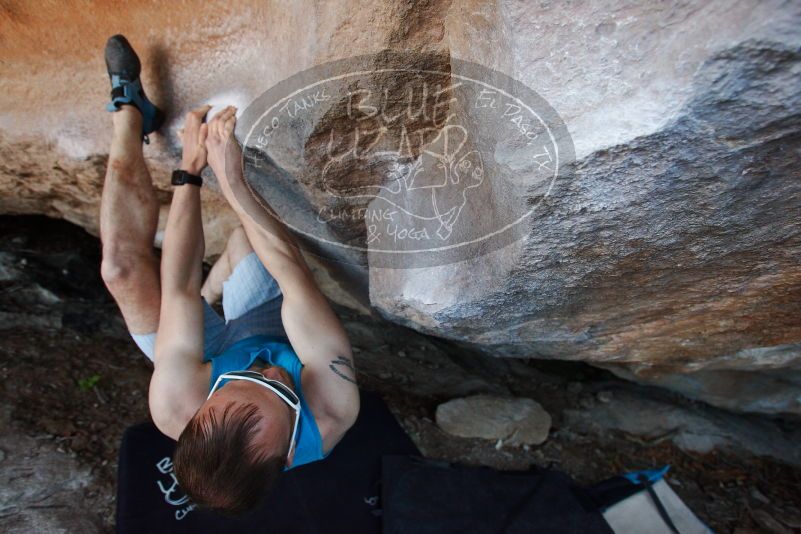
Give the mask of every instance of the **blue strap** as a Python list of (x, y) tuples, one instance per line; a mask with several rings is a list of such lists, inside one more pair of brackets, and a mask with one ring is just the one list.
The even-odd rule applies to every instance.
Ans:
[(643, 474), (649, 482), (653, 483), (657, 482), (663, 478), (670, 468), (670, 465), (666, 465), (661, 468), (657, 469), (634, 472), (621, 475), (632, 483), (637, 484), (641, 483)]
[(106, 110), (110, 112), (118, 111), (122, 105), (127, 104), (133, 105), (142, 113), (143, 119), (143, 136), (146, 143), (150, 143), (147, 134), (154, 132), (160, 126), (158, 119), (158, 109), (147, 98), (143, 89), (139, 77), (135, 80), (131, 81), (114, 74), (111, 78), (112, 90), (112, 100), (106, 105)]

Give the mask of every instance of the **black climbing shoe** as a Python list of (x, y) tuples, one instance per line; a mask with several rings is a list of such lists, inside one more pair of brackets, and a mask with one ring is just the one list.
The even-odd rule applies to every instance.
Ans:
[(164, 121), (165, 116), (162, 111), (148, 100), (140, 82), (141, 63), (137, 55), (125, 37), (121, 35), (114, 35), (108, 39), (105, 50), (105, 60), (112, 87), (111, 94), (111, 102), (105, 107), (108, 111), (113, 112), (118, 111), (122, 105), (129, 104), (137, 108), (143, 116), (143, 138), (145, 142), (149, 143), (148, 135), (161, 127)]

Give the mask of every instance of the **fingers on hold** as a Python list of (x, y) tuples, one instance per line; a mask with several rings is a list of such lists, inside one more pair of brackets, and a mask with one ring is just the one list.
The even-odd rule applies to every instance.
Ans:
[(236, 108), (234, 106), (230, 106), (221, 112), (221, 113), (219, 117), (219, 121), (223, 123), (227, 121), (233, 116), (234, 116), (236, 112)]
[(236, 121), (235, 114), (237, 110), (234, 106), (228, 106), (219, 116), (215, 124), (215, 133), (221, 137), (225, 137), (233, 131)]
[(211, 106), (209, 105), (205, 105), (198, 108), (194, 109), (191, 113), (198, 117), (202, 119), (211, 108)]
[(232, 106), (229, 106), (225, 108), (216, 113), (212, 120), (212, 122), (214, 122), (220, 120), (229, 110)]
[(198, 137), (198, 144), (202, 146), (205, 146), (205, 142), (208, 134), (208, 125), (207, 123), (203, 123), (200, 127)]
[(229, 134), (234, 130), (236, 120), (234, 119), (236, 118), (231, 118), (226, 121), (224, 127), (225, 132)]
[(186, 117), (186, 122), (185, 122), (187, 126), (196, 127), (202, 123), (204, 118), (211, 106), (206, 105), (199, 108), (197, 108), (189, 112)]

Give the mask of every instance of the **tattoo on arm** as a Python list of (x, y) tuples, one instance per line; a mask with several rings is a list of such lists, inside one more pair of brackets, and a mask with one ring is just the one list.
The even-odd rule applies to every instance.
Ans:
[[(329, 368), (337, 375), (343, 379), (354, 384), (357, 384), (355, 380), (355, 370), (351, 361), (347, 358), (343, 356), (338, 356), (337, 359), (331, 361)], [(349, 369), (351, 373), (347, 373), (344, 368)], [(353, 378), (347, 375), (352, 374)]]

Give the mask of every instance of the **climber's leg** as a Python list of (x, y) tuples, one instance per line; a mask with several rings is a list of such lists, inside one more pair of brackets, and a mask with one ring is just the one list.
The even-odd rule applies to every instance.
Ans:
[(106, 176), (101, 199), (100, 220), (100, 229), (103, 252), (101, 271), (103, 280), (118, 304), (130, 332), (134, 334), (147, 334), (156, 332), (158, 327), (160, 303), (160, 288), (159, 265), (153, 246), (158, 223), (159, 205), (142, 152), (142, 114), (133, 106), (125, 105), (111, 115), (114, 126)]

